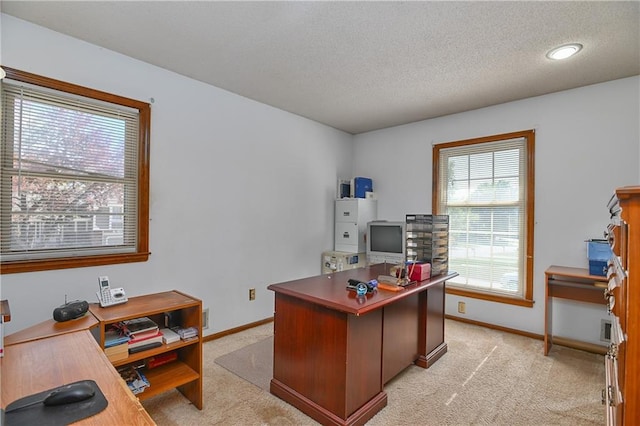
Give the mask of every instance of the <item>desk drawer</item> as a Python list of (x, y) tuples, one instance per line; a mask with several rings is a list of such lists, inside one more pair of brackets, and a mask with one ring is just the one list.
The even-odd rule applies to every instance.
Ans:
[(335, 222), (348, 222), (357, 223), (358, 219), (358, 208), (359, 206), (357, 198), (352, 200), (341, 200), (335, 203)]
[(335, 223), (335, 250), (338, 251), (357, 253), (366, 251), (366, 247), (364, 241), (364, 236), (360, 237), (357, 223), (345, 222), (344, 223)]

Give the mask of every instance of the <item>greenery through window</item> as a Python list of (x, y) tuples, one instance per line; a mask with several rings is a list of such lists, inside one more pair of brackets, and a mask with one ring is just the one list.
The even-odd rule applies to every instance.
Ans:
[(534, 144), (534, 131), (525, 131), (488, 137), (433, 145), (434, 167), (434, 208), (437, 213), (449, 215), (449, 269), (457, 272), (460, 276), (448, 281), (448, 292), (466, 296), (530, 306), (532, 301), (533, 229), (534, 173), (533, 166)]
[(150, 108), (149, 104), (57, 81), (12, 69), (7, 69), (7, 77), (2, 83), (1, 185), (0, 244), (2, 259), (2, 273), (20, 272), (141, 261), (148, 259), (148, 169)]

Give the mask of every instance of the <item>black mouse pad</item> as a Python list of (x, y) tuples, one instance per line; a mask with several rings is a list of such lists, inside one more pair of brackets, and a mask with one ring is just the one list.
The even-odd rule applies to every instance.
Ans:
[[(94, 415), (107, 408), (108, 402), (98, 386), (93, 380), (83, 380), (75, 383), (87, 383), (93, 388), (95, 392), (94, 396), (86, 400), (57, 406), (46, 406), (40, 403), (11, 412), (5, 412), (14, 407), (24, 405), (32, 402), (41, 401), (52, 392), (55, 388), (22, 398), (11, 403), (5, 407), (3, 424), (7, 426), (20, 425), (43, 425), (51, 426), (66, 425)], [(66, 386), (71, 383), (63, 385)]]

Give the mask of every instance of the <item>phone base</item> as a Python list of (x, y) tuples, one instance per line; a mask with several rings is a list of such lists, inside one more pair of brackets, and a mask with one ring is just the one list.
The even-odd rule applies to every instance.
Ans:
[[(101, 293), (99, 290), (96, 294), (98, 300), (101, 307), (107, 307), (121, 304), (125, 303), (129, 300), (125, 297), (116, 298), (112, 296), (111, 300), (106, 302), (101, 298)], [(123, 289), (112, 289), (114, 290), (111, 290), (112, 293), (117, 291), (120, 290), (123, 295), (124, 293)]]

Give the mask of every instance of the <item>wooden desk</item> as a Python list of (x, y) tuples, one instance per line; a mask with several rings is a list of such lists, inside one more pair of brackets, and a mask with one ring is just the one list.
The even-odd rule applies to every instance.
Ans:
[(63, 322), (57, 322), (52, 319), (47, 320), (35, 325), (11, 334), (5, 337), (4, 342), (5, 346), (8, 346), (29, 341), (48, 338), (62, 334), (71, 333), (83, 330), (89, 330), (98, 326), (99, 322), (91, 313), (87, 313), (81, 317)]
[(100, 413), (74, 424), (109, 425), (154, 425), (154, 422), (137, 399), (131, 392), (108, 360), (88, 329), (46, 338), (15, 343), (5, 348), (5, 356), (0, 360), (2, 393), (1, 398), (3, 407), (20, 398), (65, 384), (81, 380), (95, 380), (109, 403), (108, 407)]
[(567, 267), (552, 265), (545, 272), (545, 320), (544, 343), (544, 356), (548, 355), (550, 349), (553, 343), (552, 324), (552, 298), (560, 298), (584, 302), (606, 305), (607, 303), (604, 295), (607, 285), (607, 278), (603, 276), (590, 275), (588, 269), (582, 268)]
[(398, 292), (379, 290), (362, 298), (357, 297), (355, 292), (346, 290), (347, 279), (353, 278), (365, 281), (387, 273), (388, 265), (376, 265), (368, 267), (350, 270), (272, 285), (267, 288), (275, 292), (273, 379), (270, 385), (271, 392), (321, 423), (342, 425), (363, 424), (388, 404), (383, 385), (412, 363), (427, 368), (447, 351), (444, 335), (444, 311), (445, 281), (458, 275), (452, 273), (414, 284)]

